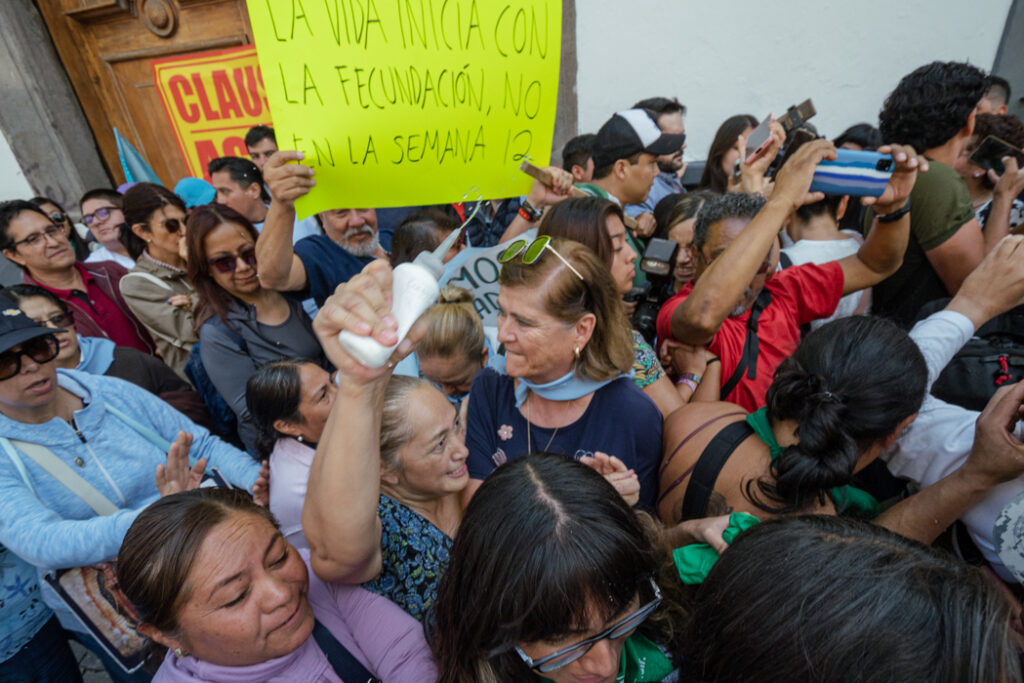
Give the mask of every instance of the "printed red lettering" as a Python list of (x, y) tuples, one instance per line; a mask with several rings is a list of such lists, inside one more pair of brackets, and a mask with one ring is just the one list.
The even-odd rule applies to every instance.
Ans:
[(185, 95), (192, 95), (193, 91), (187, 79), (181, 75), (175, 75), (170, 78), (168, 82), (168, 86), (180, 117), (186, 122), (191, 123), (199, 122), (200, 118), (198, 107), (193, 103), (186, 104), (184, 100)]

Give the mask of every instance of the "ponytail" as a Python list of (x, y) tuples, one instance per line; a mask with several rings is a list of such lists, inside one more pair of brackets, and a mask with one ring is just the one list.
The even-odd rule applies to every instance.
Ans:
[(903, 329), (884, 319), (856, 316), (830, 322), (808, 335), (794, 354), (781, 364), (767, 393), (767, 413), (770, 423), (794, 419), (799, 442), (784, 449), (772, 466), (772, 481), (747, 481), (746, 495), (755, 506), (778, 515), (802, 510), (813, 501), (824, 505), (827, 490), (850, 483), (861, 454), (880, 440), (892, 435), (902, 421), (917, 412), (924, 398), (927, 369), (922, 354)]

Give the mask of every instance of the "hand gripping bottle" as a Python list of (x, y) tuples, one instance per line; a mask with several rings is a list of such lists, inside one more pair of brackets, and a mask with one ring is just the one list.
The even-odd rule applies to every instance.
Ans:
[(397, 340), (394, 345), (384, 346), (369, 336), (361, 336), (345, 331), (339, 333), (339, 343), (363, 365), (370, 368), (379, 368), (384, 365), (415, 322), (440, 296), (440, 288), (438, 283), (444, 272), (443, 257), (456, 241), (463, 227), (452, 232), (433, 252), (423, 251), (410, 263), (400, 264), (394, 269), (392, 291), (393, 296), (392, 313), (397, 322)]

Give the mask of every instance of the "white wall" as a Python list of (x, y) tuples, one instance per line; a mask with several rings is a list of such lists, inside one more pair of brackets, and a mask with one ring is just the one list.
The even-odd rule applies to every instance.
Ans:
[(7, 140), (2, 131), (0, 131), (0, 202), (12, 199), (27, 199), (35, 195), (15, 158)]
[(770, 112), (780, 115), (789, 106), (811, 96), (819, 113), (812, 121), (821, 133), (833, 137), (852, 124), (866, 120), (877, 126), (877, 114), (886, 95), (906, 73), (932, 60), (968, 61), (986, 70), (991, 69), (1011, 2), (1007, 0), (775, 0), (576, 0), (577, 20), (579, 132), (595, 132), (612, 113), (648, 96), (677, 96), (687, 107), (687, 159), (704, 159), (718, 125), (732, 114), (750, 113), (760, 120)]

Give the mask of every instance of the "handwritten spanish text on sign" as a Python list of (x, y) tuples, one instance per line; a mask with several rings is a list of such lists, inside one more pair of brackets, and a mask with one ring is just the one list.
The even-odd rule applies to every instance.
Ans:
[(459, 201), (474, 186), (488, 199), (526, 194), (532, 181), (516, 170), (524, 156), (543, 166), (549, 161), (557, 99), (562, 0), (248, 0), (249, 11), (281, 148), (304, 151), (306, 163), (316, 168), (317, 187), (296, 204), (300, 216), (332, 208), (405, 206)]
[(190, 175), (208, 178), (207, 165), (210, 160), (222, 156), (248, 156), (243, 137), (248, 129), (259, 124), (270, 125), (271, 118), (255, 48), (251, 46), (179, 56), (151, 61), (155, 82)]

